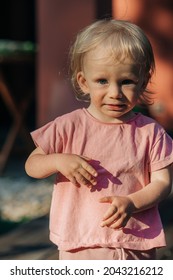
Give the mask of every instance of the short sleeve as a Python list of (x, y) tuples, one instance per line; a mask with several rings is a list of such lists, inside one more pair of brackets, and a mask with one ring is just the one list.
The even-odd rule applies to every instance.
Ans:
[(162, 129), (158, 137), (156, 137), (156, 140), (152, 147), (150, 157), (150, 170), (151, 172), (154, 171), (161, 169), (169, 165), (173, 162), (173, 141), (171, 137)]
[(46, 154), (57, 153), (62, 151), (62, 139), (58, 130), (57, 119), (56, 120), (56, 121), (49, 122), (49, 123), (40, 128), (36, 130), (31, 133), (31, 136), (34, 142), (37, 147), (41, 147)]

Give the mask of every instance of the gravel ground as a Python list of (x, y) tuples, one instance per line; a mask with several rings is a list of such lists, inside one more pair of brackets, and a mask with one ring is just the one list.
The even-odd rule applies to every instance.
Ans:
[(23, 161), (15, 160), (10, 163), (4, 173), (0, 178), (0, 215), (1, 219), (8, 220), (16, 222), (26, 218), (31, 219), (39, 217), (44, 215), (49, 212), (51, 198), (53, 186), (53, 178), (46, 179), (42, 180), (36, 180), (28, 177), (24, 170), (24, 165)]

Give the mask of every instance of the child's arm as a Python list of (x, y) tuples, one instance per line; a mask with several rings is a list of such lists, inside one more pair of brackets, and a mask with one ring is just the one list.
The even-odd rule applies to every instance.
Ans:
[(38, 146), (31, 154), (28, 158), (25, 165), (25, 169), (28, 175), (32, 177), (40, 179), (41, 178), (45, 178), (55, 173), (59, 172), (65, 176), (71, 182), (76, 185), (85, 184), (83, 185), (91, 186), (96, 184), (96, 179), (97, 173), (95, 169), (88, 163), (89, 159), (88, 158), (72, 154), (63, 154), (59, 153), (49, 154), (45, 154), (43, 150)]
[(172, 183), (172, 173), (171, 166), (151, 173), (151, 182), (144, 188), (138, 191), (127, 196), (121, 197), (116, 196), (109, 197), (105, 197), (100, 200), (100, 202), (107, 202), (111, 204), (104, 216), (102, 221), (101, 226), (108, 226), (112, 228), (119, 228), (124, 227), (133, 213), (142, 211), (150, 208), (157, 204), (168, 196), (171, 191)]

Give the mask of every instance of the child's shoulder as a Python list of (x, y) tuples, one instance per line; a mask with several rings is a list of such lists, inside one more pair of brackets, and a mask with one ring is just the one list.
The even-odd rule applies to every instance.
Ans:
[(138, 113), (138, 118), (137, 116), (135, 125), (139, 134), (143, 135), (144, 138), (144, 134), (147, 138), (148, 139), (154, 139), (159, 138), (166, 134), (166, 132), (165, 130), (157, 121), (150, 117), (142, 114), (140, 113)]
[(138, 113), (137, 116), (136, 120), (136, 124), (137, 126), (146, 127), (153, 127), (151, 128), (155, 127), (159, 129), (164, 130), (162, 126), (154, 119), (153, 118), (142, 114), (143, 113)]
[(83, 110), (81, 109), (76, 109), (76, 110), (66, 113), (57, 117), (54, 121), (57, 122), (61, 121), (61, 122), (63, 121), (67, 122), (65, 121), (72, 122), (77, 121), (77, 120), (82, 118), (83, 116)]

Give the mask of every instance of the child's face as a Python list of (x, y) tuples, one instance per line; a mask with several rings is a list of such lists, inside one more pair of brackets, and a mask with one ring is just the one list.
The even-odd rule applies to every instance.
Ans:
[(80, 87), (83, 92), (90, 95), (90, 105), (88, 109), (91, 114), (98, 119), (104, 122), (117, 123), (121, 122), (126, 121), (133, 116), (132, 110), (136, 104), (140, 94), (141, 86), (142, 81), (139, 76), (139, 67), (133, 63), (130, 59), (126, 59), (121, 63), (116, 63), (111, 56), (110, 57), (103, 47), (97, 47), (96, 49), (87, 53), (84, 59), (83, 66), (83, 70), (77, 74), (77, 79)]

